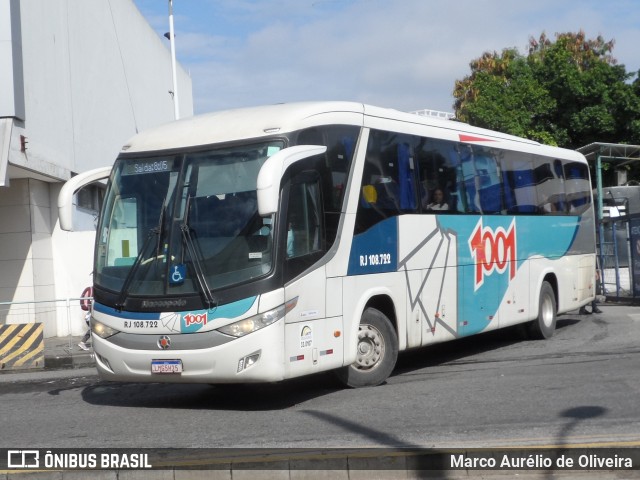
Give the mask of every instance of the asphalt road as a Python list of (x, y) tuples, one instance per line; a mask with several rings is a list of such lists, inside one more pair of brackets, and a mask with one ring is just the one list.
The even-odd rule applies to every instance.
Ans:
[(236, 386), (103, 383), (91, 369), (0, 375), (0, 448), (165, 447), (312, 447), (463, 447), (585, 444), (603, 446), (640, 446), (640, 308), (604, 305), (602, 315), (559, 317), (557, 334), (548, 341), (522, 341), (514, 330), (490, 333), (402, 354), (395, 374), (381, 387), (354, 390), (341, 388), (329, 373), (276, 384)]

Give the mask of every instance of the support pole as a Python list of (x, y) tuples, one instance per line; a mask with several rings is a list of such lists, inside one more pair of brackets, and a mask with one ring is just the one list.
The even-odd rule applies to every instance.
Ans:
[(176, 120), (180, 118), (179, 111), (178, 87), (177, 84), (176, 59), (175, 48), (174, 28), (173, 15), (173, 0), (169, 0), (169, 36), (171, 52), (172, 75), (173, 89), (174, 115)]
[[(599, 152), (596, 158), (596, 176), (597, 198), (596, 224), (598, 237), (599, 251), (599, 263), (601, 279), (601, 287), (604, 295), (604, 269), (605, 267), (603, 250), (604, 246), (604, 236), (603, 213), (603, 199), (602, 176), (602, 165), (601, 152)], [(614, 236), (614, 243), (616, 240)]]

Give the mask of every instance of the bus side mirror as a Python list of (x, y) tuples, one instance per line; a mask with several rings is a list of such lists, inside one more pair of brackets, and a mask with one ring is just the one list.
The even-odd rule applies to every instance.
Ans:
[(257, 178), (257, 198), (259, 215), (264, 216), (270, 215), (276, 213), (278, 209), (278, 205), (280, 185), (282, 176), (288, 167), (294, 163), (309, 157), (326, 152), (327, 146), (303, 145), (286, 148), (280, 151), (268, 158), (261, 168)]
[(82, 188), (87, 185), (103, 179), (108, 178), (113, 167), (111, 166), (91, 170), (78, 174), (67, 181), (62, 188), (58, 196), (58, 213), (60, 224), (60, 228), (65, 231), (72, 231), (73, 225), (72, 219), (73, 217), (73, 195)]

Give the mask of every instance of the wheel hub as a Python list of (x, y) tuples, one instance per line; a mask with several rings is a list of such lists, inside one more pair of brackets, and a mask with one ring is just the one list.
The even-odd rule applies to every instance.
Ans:
[(357, 356), (355, 364), (359, 370), (370, 370), (376, 367), (379, 363), (384, 354), (385, 345), (382, 334), (374, 327), (370, 325), (360, 325), (358, 335)]

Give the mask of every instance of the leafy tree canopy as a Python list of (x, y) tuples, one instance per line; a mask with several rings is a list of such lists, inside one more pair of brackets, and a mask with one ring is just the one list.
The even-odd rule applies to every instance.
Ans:
[(544, 33), (537, 39), (530, 37), (528, 52), (524, 55), (514, 48), (504, 49), (501, 53), (487, 52), (470, 63), (471, 74), (455, 82), (454, 93), (454, 106), (457, 118), (470, 124), (529, 138), (545, 143), (574, 149), (593, 142), (640, 144), (640, 80), (636, 73), (627, 73), (624, 65), (618, 65), (612, 54), (614, 40), (606, 41), (600, 36), (595, 39), (587, 39), (584, 33), (559, 33), (553, 42)]

